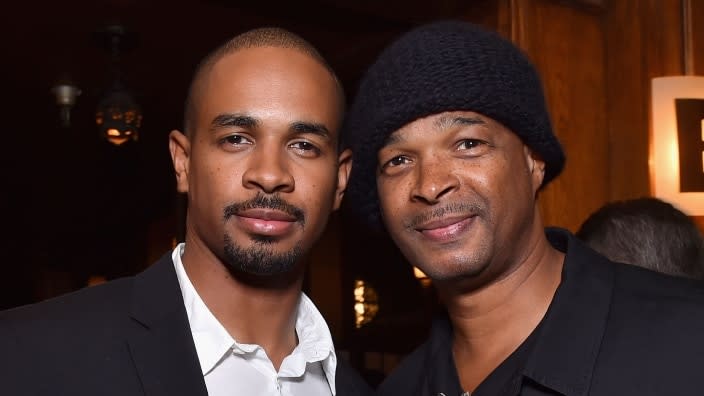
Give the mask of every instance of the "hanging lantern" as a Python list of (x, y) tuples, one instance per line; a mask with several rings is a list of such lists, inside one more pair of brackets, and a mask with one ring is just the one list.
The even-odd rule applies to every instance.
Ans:
[(99, 102), (95, 117), (100, 136), (112, 144), (119, 146), (129, 142), (136, 142), (139, 138), (139, 130), (142, 120), (142, 114), (141, 109), (123, 83), (122, 74), (119, 67), (120, 53), (133, 47), (135, 42), (135, 33), (128, 32), (122, 25), (111, 25), (95, 33), (100, 44), (110, 52), (111, 58), (110, 70), (112, 82), (110, 87)]
[(141, 109), (129, 92), (118, 84), (108, 91), (99, 104), (96, 113), (96, 122), (101, 136), (111, 143), (118, 146), (130, 141), (138, 141), (139, 137), (139, 129), (141, 125), (142, 117)]

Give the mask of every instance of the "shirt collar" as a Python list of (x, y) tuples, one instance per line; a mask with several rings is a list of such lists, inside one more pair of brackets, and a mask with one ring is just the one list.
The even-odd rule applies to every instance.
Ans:
[[(446, 312), (442, 311), (440, 315), (433, 320), (430, 336), (427, 342), (427, 354), (425, 358), (426, 366), (429, 365), (434, 368), (427, 371), (422, 388), (431, 394), (461, 395), (463, 392), (458, 375), (451, 348), (453, 332), (452, 327)], [(438, 392), (442, 389), (442, 393)]]
[[(232, 351), (244, 353), (253, 351), (260, 346), (238, 343), (227, 331), (211, 312), (201, 298), (192, 284), (186, 272), (181, 259), (185, 244), (180, 242), (171, 253), (181, 291), (203, 376), (209, 373), (228, 352)], [(291, 354), (285, 358), (279, 371), (279, 376), (298, 377), (304, 374), (307, 363), (320, 362), (333, 395), (336, 395), (335, 376), (337, 361), (331, 334), (326, 322), (311, 300), (302, 292), (297, 309), (296, 327), (299, 343)]]
[[(523, 375), (540, 384), (564, 395), (583, 396), (588, 394), (597, 356), (606, 326), (613, 286), (613, 270), (610, 262), (587, 247), (566, 230), (550, 228), (545, 231), (552, 246), (566, 254), (562, 274), (562, 279), (540, 328), (523, 371)], [(450, 348), (452, 336), (452, 328), (447, 316), (441, 315), (433, 324), (427, 347), (426, 362), (432, 362), (433, 368), (427, 371), (425, 388), (432, 389), (445, 388), (447, 394), (458, 394), (462, 392)]]
[(548, 239), (555, 248), (566, 253), (561, 281), (543, 323), (541, 331), (524, 370), (526, 376), (543, 385), (566, 395), (587, 395), (597, 357), (608, 319), (614, 281), (613, 267), (609, 261), (588, 248), (567, 231), (562, 229), (550, 228), (546, 230)]

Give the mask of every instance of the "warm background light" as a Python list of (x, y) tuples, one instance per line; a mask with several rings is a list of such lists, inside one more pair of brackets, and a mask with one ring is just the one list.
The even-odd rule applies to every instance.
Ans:
[[(696, 76), (669, 76), (652, 79), (652, 129), (650, 171), (651, 183), (654, 196), (672, 203), (691, 216), (704, 216), (704, 192), (681, 192), (680, 185), (680, 174), (676, 110), (675, 105), (675, 99), (679, 98), (696, 99), (704, 99), (704, 77)], [(701, 159), (704, 163), (704, 151)], [(704, 127), (701, 136), (704, 138)]]

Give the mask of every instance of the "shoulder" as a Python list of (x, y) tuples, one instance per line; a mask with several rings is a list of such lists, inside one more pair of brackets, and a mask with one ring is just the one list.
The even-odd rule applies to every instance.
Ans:
[(704, 290), (698, 282), (664, 275), (625, 264), (614, 264), (615, 282), (607, 322), (600, 345), (593, 385), (595, 394), (653, 394), (653, 389), (659, 389), (661, 394), (696, 394), (704, 385), (704, 379), (701, 374), (701, 368), (704, 363)]
[(128, 325), (129, 292), (131, 283), (130, 279), (121, 279), (79, 290), (75, 292), (41, 302), (0, 312), (0, 364), (0, 381), (10, 389), (32, 389), (29, 384), (36, 380), (35, 386), (47, 387), (63, 375), (58, 373), (70, 373), (70, 367), (82, 367), (86, 370), (97, 366), (101, 359), (116, 359), (123, 354), (120, 343), (124, 343), (124, 339), (118, 336), (124, 332)]
[(452, 337), (452, 327), (446, 311), (440, 311), (433, 320), (429, 335), (425, 342), (419, 346), (403, 359), (399, 365), (391, 372), (378, 388), (377, 393), (381, 395), (395, 395), (399, 394), (416, 395), (426, 394), (430, 387), (440, 386), (445, 387), (452, 379), (445, 375), (455, 369), (452, 362), (450, 346)]
[[(572, 259), (579, 264), (572, 268), (571, 283), (589, 284), (593, 286), (591, 293), (609, 293), (607, 310), (608, 314), (607, 325), (610, 330), (625, 328), (631, 329), (626, 332), (611, 331), (610, 336), (619, 334), (634, 341), (641, 337), (643, 341), (648, 338), (656, 341), (676, 331), (683, 337), (691, 336), (693, 340), (699, 340), (704, 332), (704, 282), (680, 277), (671, 276), (637, 266), (611, 261), (583, 245), (572, 242), (570, 248), (576, 252), (578, 257)], [(599, 295), (595, 294), (592, 298), (597, 299)]]
[(632, 265), (613, 262), (584, 245), (569, 234), (553, 235), (562, 238), (570, 249), (559, 249), (567, 253), (561, 286), (551, 307), (552, 313), (558, 312), (568, 319), (546, 324), (545, 330), (552, 328), (551, 337), (545, 337), (547, 341), (560, 339), (563, 346), (573, 343), (591, 351), (595, 360), (592, 394), (651, 394), (653, 388), (668, 394), (692, 394), (691, 384), (704, 384), (700, 369), (704, 361), (704, 284), (698, 281), (670, 276)]
[(704, 282), (665, 275), (630, 265), (614, 263), (614, 285), (609, 316), (609, 327), (613, 329), (630, 328), (634, 330), (626, 332), (632, 343), (640, 340), (644, 342), (648, 338), (661, 342), (674, 335), (681, 340), (694, 343), (704, 354), (704, 343), (700, 341), (704, 332)]
[(15, 333), (19, 337), (45, 337), (51, 334), (60, 334), (66, 331), (77, 331), (82, 328), (89, 329), (98, 326), (110, 326), (112, 322), (111, 318), (116, 317), (118, 313), (124, 313), (128, 311), (131, 302), (129, 297), (133, 278), (123, 278), (83, 289), (37, 303), (19, 307), (0, 312), (0, 333), (5, 332)]
[(0, 312), (0, 326), (5, 325), (38, 327), (42, 324), (51, 324), (59, 326), (72, 323), (77, 324), (96, 323), (108, 321), (112, 318), (122, 317), (131, 310), (166, 294), (171, 296), (175, 293), (180, 293), (177, 279), (169, 252), (158, 261), (139, 274), (117, 279), (98, 285), (85, 288), (40, 302), (11, 309)]
[(617, 285), (625, 290), (641, 294), (645, 292), (649, 294), (658, 294), (665, 297), (670, 296), (678, 296), (691, 297), (695, 299), (700, 299), (704, 298), (704, 282), (697, 280), (668, 275), (662, 273), (632, 265), (620, 263), (613, 263), (614, 265)]
[(614, 262), (593, 250), (579, 240), (573, 235), (563, 230), (557, 229), (549, 229), (548, 236), (553, 246), (567, 253), (566, 267), (563, 271), (563, 281), (575, 285), (588, 283), (599, 287), (602, 292), (610, 289), (612, 305), (638, 305), (638, 308), (645, 309), (654, 305), (667, 306), (677, 311), (699, 310), (704, 308), (704, 282), (700, 281), (666, 275), (658, 272), (633, 265)]
[(629, 307), (629, 311), (636, 313), (641, 312), (650, 314), (654, 313), (678, 315), (683, 315), (697, 314), (697, 316), (687, 318), (688, 322), (699, 320), (704, 323), (704, 285), (702, 281), (670, 276), (628, 264), (614, 263), (614, 279), (613, 304), (614, 308)]
[(401, 362), (386, 378), (380, 385), (377, 391), (377, 395), (385, 395), (414, 394), (418, 393), (422, 387), (422, 380), (425, 369), (424, 368), (426, 363), (432, 364), (432, 362), (426, 362), (428, 354), (429, 340), (418, 347), (406, 357)]
[(337, 394), (343, 396), (357, 396), (372, 395), (372, 389), (356, 370), (343, 359), (338, 358), (335, 377), (335, 386), (337, 390)]
[[(672, 394), (686, 394), (692, 391), (692, 384), (704, 385), (701, 375), (701, 367), (704, 362), (704, 285), (698, 281), (670, 276), (627, 264), (613, 263), (614, 285), (606, 325), (601, 343), (596, 372), (597, 384), (599, 388), (639, 383), (638, 387), (659, 386), (668, 386)], [(623, 394), (619, 391), (612, 394)]]

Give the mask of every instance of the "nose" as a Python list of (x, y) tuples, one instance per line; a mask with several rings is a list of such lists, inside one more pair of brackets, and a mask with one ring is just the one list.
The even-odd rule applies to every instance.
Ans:
[(415, 183), (412, 189), (411, 196), (411, 201), (424, 203), (430, 205), (437, 204), (444, 197), (450, 194), (459, 187), (459, 181), (447, 166), (447, 161), (436, 159), (431, 160), (425, 160), (421, 162), (420, 166), (416, 168)]
[(270, 194), (280, 192), (289, 192), (293, 191), (295, 184), (293, 176), (286, 161), (285, 153), (281, 153), (274, 149), (268, 149), (265, 147), (258, 147), (248, 159), (248, 164), (242, 178), (243, 186), (249, 189), (258, 189), (265, 193)]

